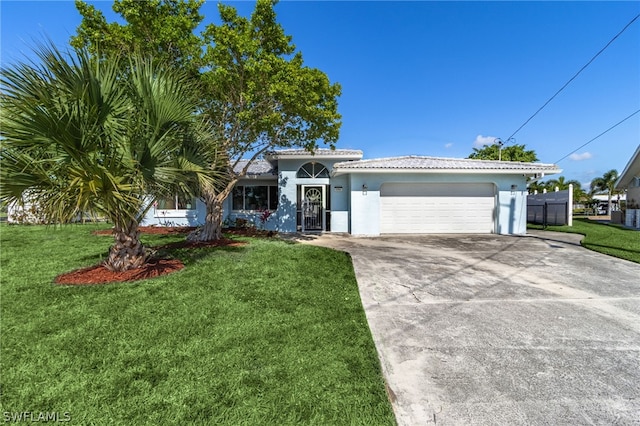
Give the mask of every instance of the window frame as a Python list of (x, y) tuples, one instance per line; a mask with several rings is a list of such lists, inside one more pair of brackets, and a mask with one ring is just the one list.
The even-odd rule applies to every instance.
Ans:
[[(192, 216), (196, 214), (197, 210), (197, 197), (191, 197), (191, 208), (162, 208), (160, 200), (156, 199), (153, 204), (154, 212), (154, 217), (158, 218), (177, 217), (183, 217)], [(173, 200), (174, 206), (180, 206), (180, 194), (176, 193), (172, 196)], [(187, 199), (185, 198), (185, 205), (189, 204)], [(169, 197), (163, 197), (163, 199), (169, 199)]]
[[(278, 191), (278, 185), (274, 184), (244, 184), (240, 185), (235, 185), (231, 194), (231, 212), (256, 212), (268, 210), (268, 211), (273, 212), (277, 210), (279, 202)], [(253, 209), (247, 208), (247, 194), (246, 187), (257, 187), (266, 188), (266, 209), (258, 208)], [(242, 208), (237, 209), (236, 198), (240, 195), (236, 191), (242, 187)]]
[[(305, 163), (300, 167), (296, 173), (296, 179), (323, 179), (330, 178), (329, 170), (323, 163), (312, 161)], [(308, 169), (309, 165), (311, 169), (311, 174)]]

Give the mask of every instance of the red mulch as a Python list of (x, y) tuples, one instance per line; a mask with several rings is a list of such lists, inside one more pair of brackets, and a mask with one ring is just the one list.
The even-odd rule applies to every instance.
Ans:
[(59, 275), (55, 280), (55, 284), (76, 285), (81, 285), (102, 284), (116, 282), (135, 281), (165, 275), (184, 268), (184, 264), (180, 260), (174, 259), (151, 259), (144, 266), (123, 272), (114, 272), (109, 270), (102, 265), (96, 265), (80, 269)]
[[(150, 259), (144, 266), (124, 272), (114, 272), (110, 271), (102, 265), (96, 265), (72, 271), (68, 273), (62, 274), (55, 278), (55, 284), (74, 285), (90, 285), (141, 280), (165, 275), (184, 268), (184, 264), (178, 259)], [(247, 244), (226, 238), (215, 241), (206, 242), (192, 241), (180, 241), (153, 248), (156, 250), (163, 249), (218, 247), (238, 247)], [(144, 226), (139, 228), (140, 232), (144, 234), (171, 235), (187, 234), (197, 228), (191, 227), (166, 227)], [(249, 228), (224, 230), (234, 235), (251, 236), (265, 236), (270, 237), (276, 234), (270, 231), (264, 231)], [(97, 235), (112, 235), (112, 229), (108, 229), (93, 232)]]
[[(174, 227), (152, 226), (142, 226), (137, 229), (143, 234), (169, 235), (182, 234), (186, 234), (197, 228), (193, 227)], [(94, 231), (94, 235), (110, 235), (114, 232), (110, 229)]]

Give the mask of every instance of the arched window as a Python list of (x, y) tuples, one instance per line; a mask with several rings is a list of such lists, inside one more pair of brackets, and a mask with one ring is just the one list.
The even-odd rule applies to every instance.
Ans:
[(329, 172), (325, 166), (320, 163), (310, 162), (305, 164), (298, 170), (297, 174), (297, 178), (329, 178)]

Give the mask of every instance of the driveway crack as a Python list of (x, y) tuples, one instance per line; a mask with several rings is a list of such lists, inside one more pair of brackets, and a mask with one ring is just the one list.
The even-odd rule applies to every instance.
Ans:
[(415, 291), (412, 291), (411, 287), (403, 284), (398, 284), (401, 285), (403, 287), (407, 288), (412, 296), (413, 296), (418, 303), (422, 303), (422, 301), (418, 298), (414, 292)]

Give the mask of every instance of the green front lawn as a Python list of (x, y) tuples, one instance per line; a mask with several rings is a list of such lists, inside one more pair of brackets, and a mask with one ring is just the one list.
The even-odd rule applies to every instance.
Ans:
[[(574, 219), (572, 227), (566, 226), (548, 226), (545, 230), (554, 231), (576, 233), (586, 235), (582, 241), (582, 245), (589, 249), (616, 257), (640, 263), (640, 231), (633, 230), (617, 225), (606, 224), (593, 221), (586, 219)], [(543, 227), (538, 225), (527, 225), (532, 229), (543, 229)]]
[[(360, 300), (352, 264), (347, 254), (322, 248), (263, 239), (248, 239), (247, 247), (177, 250), (172, 253), (186, 264), (186, 268), (171, 275), (141, 282), (78, 287), (52, 285), (55, 275), (95, 263), (104, 257), (112, 239), (91, 235), (91, 231), (106, 226), (92, 224), (59, 227), (1, 225), (1, 412), (48, 412), (69, 413), (73, 424), (180, 424), (268, 424), (367, 425), (395, 424), (373, 343)], [(164, 244), (184, 237), (143, 237), (147, 246)]]

